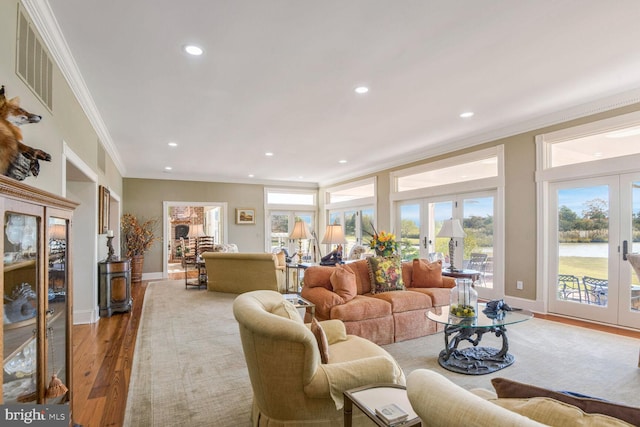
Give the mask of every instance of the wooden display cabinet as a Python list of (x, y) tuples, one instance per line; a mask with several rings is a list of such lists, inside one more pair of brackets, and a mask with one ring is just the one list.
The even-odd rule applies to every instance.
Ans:
[[(4, 256), (2, 267), (3, 284), (0, 288), (1, 298), (3, 302), (3, 324), (0, 345), (3, 357), (3, 379), (0, 390), (0, 404), (70, 404), (72, 396), (72, 266), (71, 262), (72, 214), (78, 204), (0, 175), (0, 218), (3, 234), (0, 240), (0, 247)], [(52, 387), (54, 374), (62, 383), (64, 387)]]

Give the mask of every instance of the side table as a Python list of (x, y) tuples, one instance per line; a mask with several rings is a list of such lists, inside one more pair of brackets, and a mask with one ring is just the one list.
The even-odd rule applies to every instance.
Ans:
[(421, 420), (417, 415), (411, 406), (404, 386), (395, 384), (372, 384), (349, 390), (344, 392), (344, 427), (352, 427), (353, 406), (354, 404), (370, 419), (377, 425), (381, 427), (388, 427), (388, 424), (376, 415), (375, 408), (394, 403), (410, 415), (405, 421), (393, 424), (395, 426), (421, 426)]
[(315, 316), (315, 304), (302, 297), (297, 294), (283, 294), (284, 298), (289, 301), (297, 308), (304, 308), (306, 313), (310, 314), (310, 319), (313, 319)]
[(99, 279), (99, 313), (100, 317), (110, 317), (113, 312), (130, 312), (132, 307), (131, 286), (131, 265), (129, 259), (116, 259), (118, 260), (102, 261), (98, 263)]
[[(197, 260), (192, 262), (185, 262), (184, 270), (185, 274), (185, 290), (189, 286), (196, 286), (199, 288), (202, 286), (207, 287), (207, 273), (204, 261), (199, 261)], [(190, 279), (188, 276), (189, 266), (193, 266), (197, 272), (197, 276), (195, 279), (193, 278)]]
[(470, 279), (475, 283), (480, 277), (480, 271), (475, 270), (467, 269), (452, 271), (448, 268), (442, 268), (442, 275), (455, 278), (466, 278)]

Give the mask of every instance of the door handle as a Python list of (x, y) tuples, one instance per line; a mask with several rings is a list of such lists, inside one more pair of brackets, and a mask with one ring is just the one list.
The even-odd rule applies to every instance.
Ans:
[(423, 240), (424, 243), (423, 244), (424, 249), (427, 249), (427, 237), (425, 236)]
[(623, 260), (627, 261), (628, 247), (628, 242), (629, 241), (625, 240), (623, 242), (623, 252), (622, 257), (623, 255)]

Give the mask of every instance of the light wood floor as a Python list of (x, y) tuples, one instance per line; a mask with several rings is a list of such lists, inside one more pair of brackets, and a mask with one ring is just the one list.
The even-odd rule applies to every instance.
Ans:
[[(120, 427), (123, 423), (132, 362), (136, 339), (147, 282), (143, 281), (141, 284), (132, 286), (133, 308), (131, 313), (115, 314), (108, 318), (101, 318), (97, 324), (89, 325), (75, 325), (73, 331), (74, 349), (74, 361), (73, 416), (74, 422), (85, 427), (110, 426)], [(640, 332), (599, 325), (552, 315), (536, 315), (536, 317), (640, 339)], [(175, 279), (184, 277), (180, 275)]]

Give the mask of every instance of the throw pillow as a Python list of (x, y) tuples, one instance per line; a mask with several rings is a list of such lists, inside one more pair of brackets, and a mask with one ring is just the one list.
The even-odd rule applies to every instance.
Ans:
[(443, 287), (442, 270), (442, 261), (440, 260), (433, 262), (429, 262), (425, 260), (418, 259), (414, 259), (412, 267), (413, 267), (410, 287), (427, 288), (439, 288)]
[(329, 359), (329, 346), (327, 337), (319, 322), (318, 322), (315, 317), (312, 320), (310, 328), (316, 339), (321, 359), (321, 363), (327, 364)]
[(404, 287), (402, 277), (401, 258), (397, 255), (393, 255), (389, 257), (371, 257), (367, 258), (371, 283), (372, 284), (371, 291), (372, 294), (385, 292), (389, 291), (404, 290)]
[(568, 427), (597, 426), (604, 427), (624, 427), (629, 426), (629, 424), (617, 418), (598, 413), (589, 414), (575, 406), (560, 402), (554, 399), (543, 397), (534, 397), (536, 398), (522, 399), (511, 398), (490, 400), (492, 403), (545, 425)]
[(355, 273), (347, 266), (337, 265), (334, 272), (330, 275), (330, 281), (334, 292), (340, 296), (346, 302), (352, 300), (357, 294), (357, 286)]
[(302, 318), (293, 303), (287, 300), (283, 300), (282, 302), (275, 306), (273, 310), (272, 309), (272, 314), (302, 323), (304, 323)]
[(554, 391), (539, 387), (502, 378), (493, 378), (491, 382), (499, 398), (521, 398), (546, 397), (572, 405), (582, 410), (586, 413), (595, 413), (607, 415), (627, 422), (635, 425), (640, 419), (640, 408), (636, 408), (609, 402), (600, 399), (588, 398), (578, 398), (565, 393)]

